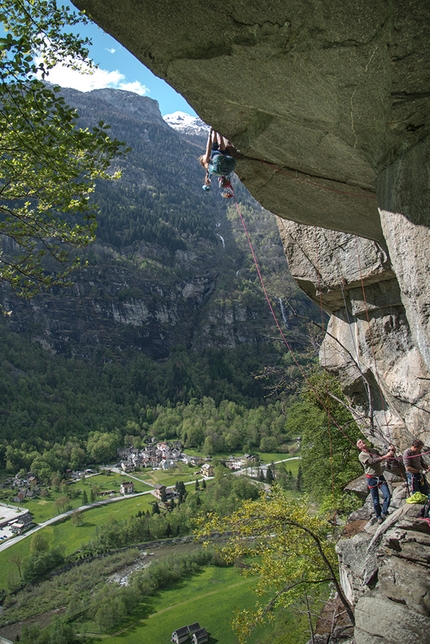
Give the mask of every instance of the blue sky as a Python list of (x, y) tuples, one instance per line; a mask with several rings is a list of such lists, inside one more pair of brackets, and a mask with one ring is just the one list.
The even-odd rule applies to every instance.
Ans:
[[(92, 40), (93, 44), (90, 50), (90, 57), (100, 67), (92, 74), (80, 74), (60, 65), (51, 72), (48, 80), (64, 87), (70, 87), (82, 91), (88, 91), (108, 87), (132, 91), (138, 94), (147, 96), (158, 101), (162, 115), (169, 114), (176, 111), (181, 111), (195, 116), (194, 110), (187, 103), (184, 98), (166, 83), (157, 77), (113, 38), (92, 22), (91, 26), (79, 25), (76, 31)], [(59, 1), (58, 4), (64, 4), (76, 9), (68, 2)], [(0, 22), (0, 32), (2, 31)]]

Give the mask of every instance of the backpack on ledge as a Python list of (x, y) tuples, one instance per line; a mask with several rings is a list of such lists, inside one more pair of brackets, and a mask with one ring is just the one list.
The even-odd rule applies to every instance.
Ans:
[(219, 153), (213, 156), (209, 161), (208, 170), (209, 175), (224, 176), (228, 176), (234, 169), (236, 165), (236, 160), (232, 157), (228, 155)]

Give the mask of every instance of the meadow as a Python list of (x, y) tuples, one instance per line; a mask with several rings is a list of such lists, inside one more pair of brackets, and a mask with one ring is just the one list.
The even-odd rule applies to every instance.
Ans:
[[(66, 556), (74, 552), (95, 536), (97, 529), (108, 522), (120, 521), (136, 514), (140, 511), (145, 512), (153, 507), (149, 504), (155, 499), (149, 494), (123, 500), (103, 506), (96, 507), (84, 512), (83, 516), (84, 522), (79, 526), (74, 526), (70, 518), (53, 525), (47, 526), (41, 530), (49, 544), (50, 548), (60, 547)], [(0, 553), (0, 568), (2, 572), (0, 579), (0, 589), (6, 589), (9, 575), (16, 573), (17, 569), (16, 561), (17, 557), (26, 558), (30, 555), (31, 535)]]
[[(210, 635), (209, 644), (237, 644), (238, 641), (231, 627), (233, 609), (248, 609), (254, 606), (256, 598), (252, 591), (255, 580), (244, 578), (236, 568), (220, 568), (210, 566), (151, 598), (137, 609), (129, 623), (112, 635), (103, 635), (103, 642), (110, 644), (168, 644), (173, 631), (182, 626), (196, 622), (206, 629)], [(249, 644), (257, 644), (268, 627), (262, 627), (248, 640)], [(83, 630), (97, 639), (97, 633), (92, 629), (91, 624), (85, 624)]]

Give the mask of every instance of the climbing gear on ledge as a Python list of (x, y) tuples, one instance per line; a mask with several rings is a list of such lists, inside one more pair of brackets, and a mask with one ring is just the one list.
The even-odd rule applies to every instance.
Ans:
[(415, 492), (415, 493), (410, 496), (410, 497), (406, 499), (406, 503), (411, 504), (425, 504), (428, 499), (428, 497), (420, 492)]

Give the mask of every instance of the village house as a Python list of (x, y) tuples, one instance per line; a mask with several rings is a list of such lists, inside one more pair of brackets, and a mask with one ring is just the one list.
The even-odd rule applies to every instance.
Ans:
[(208, 632), (203, 628), (202, 628), (197, 631), (193, 633), (192, 638), (191, 640), (192, 644), (204, 644), (208, 642), (209, 640)]
[(241, 467), (244, 468), (248, 467), (256, 463), (256, 457), (253, 455), (249, 454), (245, 454), (241, 457), (240, 461), (241, 463)]
[(30, 528), (33, 523), (32, 516), (29, 511), (22, 513), (19, 517), (19, 519), (9, 523), (9, 525), (13, 534), (20, 534)]
[(241, 469), (241, 460), (234, 457), (230, 457), (226, 462), (225, 460), (225, 466), (231, 470), (236, 471)]
[(120, 488), (121, 494), (126, 495), (135, 493), (134, 492), (134, 486), (133, 482), (125, 481), (126, 482), (122, 482)]
[(187, 642), (189, 638), (189, 633), (188, 628), (189, 627), (185, 626), (178, 629), (172, 633), (171, 640), (174, 644), (182, 644), (183, 642)]
[(159, 443), (151, 442), (148, 443), (141, 449), (129, 447), (125, 448), (118, 448), (117, 453), (120, 467), (125, 472), (130, 472), (134, 470), (146, 467), (168, 469), (175, 466), (176, 461), (182, 458), (181, 447), (180, 442), (176, 442), (172, 445), (164, 441)]
[(99, 496), (115, 496), (115, 490), (114, 490), (110, 489), (112, 490), (107, 490), (101, 491), (99, 492)]
[(170, 500), (178, 496), (177, 491), (172, 487), (168, 488), (165, 486), (160, 484), (156, 484), (152, 493), (159, 500), (161, 500), (165, 493), (165, 500)]
[(171, 641), (175, 644), (181, 644), (188, 641), (191, 635), (195, 636), (193, 635), (201, 630), (199, 623), (195, 623), (188, 626), (181, 627), (173, 632), (171, 637)]
[(174, 460), (170, 459), (164, 459), (160, 461), (159, 466), (162, 470), (167, 470), (172, 469), (176, 467), (176, 464)]
[(209, 463), (205, 463), (201, 468), (201, 473), (205, 478), (210, 477), (214, 475), (214, 466)]

